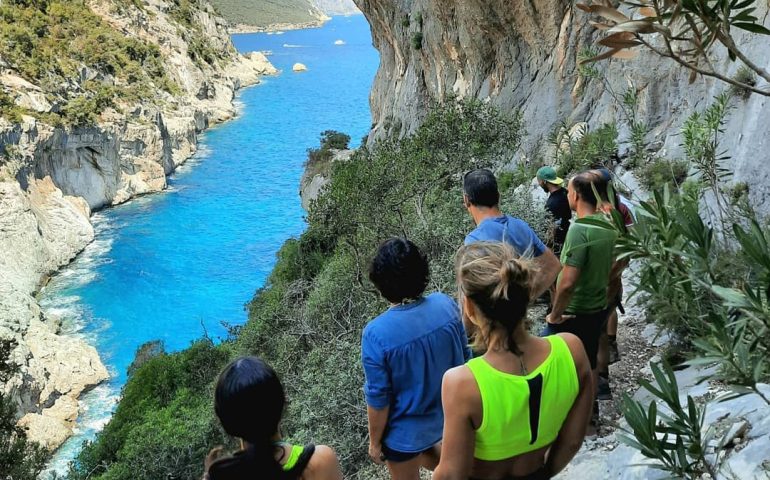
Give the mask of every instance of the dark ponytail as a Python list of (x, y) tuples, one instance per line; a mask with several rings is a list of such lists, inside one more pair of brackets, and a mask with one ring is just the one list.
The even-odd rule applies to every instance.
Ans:
[(282, 467), (275, 458), (276, 447), (273, 442), (273, 437), (277, 433), (285, 402), (284, 391), (275, 371), (267, 364), (257, 357), (244, 357), (231, 362), (221, 374), (217, 383), (215, 394), (215, 411), (224, 429), (228, 434), (242, 439), (248, 443), (247, 448), (231, 456), (218, 460), (211, 465), (208, 472), (211, 480), (230, 480), (255, 478), (280, 479), (282, 475)]

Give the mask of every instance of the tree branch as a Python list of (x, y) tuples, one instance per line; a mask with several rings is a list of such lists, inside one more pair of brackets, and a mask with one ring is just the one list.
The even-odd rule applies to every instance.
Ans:
[(674, 52), (667, 38), (663, 37), (666, 42), (668, 52), (660, 50), (644, 39), (641, 35), (636, 35), (637, 39), (646, 47), (658, 55), (666, 58), (670, 58), (690, 70), (702, 75), (718, 79), (729, 84), (761, 95), (770, 97), (770, 89), (766, 90), (761, 89), (753, 85), (743, 83), (726, 76), (713, 71), (705, 70), (683, 59)]

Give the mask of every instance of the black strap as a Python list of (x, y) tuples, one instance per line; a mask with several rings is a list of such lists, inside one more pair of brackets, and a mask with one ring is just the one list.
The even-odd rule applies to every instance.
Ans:
[(300, 455), (295, 465), (291, 470), (285, 472), (284, 471), (285, 475), (282, 480), (295, 480), (299, 479), (307, 466), (308, 465), (315, 450), (315, 444), (309, 444), (304, 447), (303, 451)]
[(535, 444), (538, 438), (540, 418), (540, 412), (542, 395), (543, 381), (542, 373), (527, 380), (527, 383), (530, 391), (529, 400), (529, 415), (531, 438), (530, 445)]

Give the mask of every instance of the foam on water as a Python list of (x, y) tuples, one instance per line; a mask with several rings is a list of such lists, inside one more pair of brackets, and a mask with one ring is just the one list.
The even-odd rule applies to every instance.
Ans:
[[(142, 196), (120, 206), (93, 214), (96, 238), (73, 263), (54, 276), (40, 295), (44, 312), (62, 319), (64, 332), (80, 336), (96, 347), (112, 378), (83, 397), (75, 435), (56, 453), (48, 472), (63, 473), (85, 441), (92, 440), (110, 418), (137, 348), (148, 341), (161, 340), (169, 352), (183, 349), (206, 332), (216, 340), (228, 335), (222, 322), (237, 325), (247, 320), (244, 306), (263, 284), (275, 261), (275, 254), (286, 239), (304, 230), (304, 216), (297, 193), (307, 148), (317, 146), (320, 131), (332, 129), (350, 133), (354, 147), (371, 126), (368, 98), (378, 61), (364, 16), (336, 17), (322, 28), (286, 32), (283, 38), (262, 34), (242, 34), (232, 36), (239, 51), (274, 50), (271, 62), (285, 73), (298, 61), (314, 67), (304, 75), (282, 74), (241, 92), (236, 105), (242, 115), (203, 134), (196, 154), (168, 178), (169, 189), (162, 194)], [(345, 49), (336, 48), (332, 42), (343, 37), (348, 42)], [(314, 48), (281, 49), (283, 43)]]

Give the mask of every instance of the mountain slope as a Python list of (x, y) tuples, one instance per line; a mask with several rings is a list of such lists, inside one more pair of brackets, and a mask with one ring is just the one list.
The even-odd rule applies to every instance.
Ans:
[(245, 25), (263, 28), (273, 25), (286, 24), (302, 24), (323, 22), (327, 17), (311, 0), (258, 0), (254, 1), (234, 0), (212, 0), (212, 3), (219, 14), (232, 23), (238, 25)]

